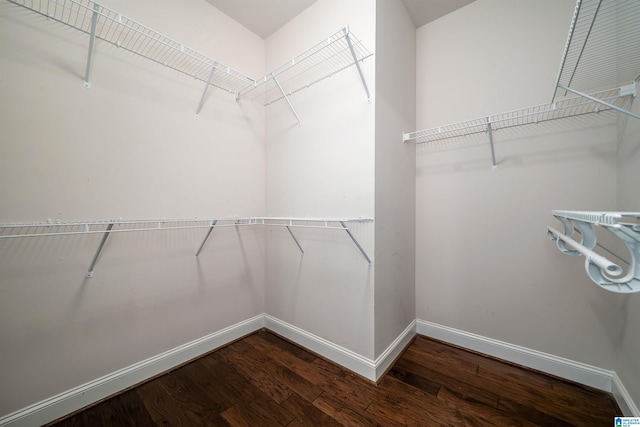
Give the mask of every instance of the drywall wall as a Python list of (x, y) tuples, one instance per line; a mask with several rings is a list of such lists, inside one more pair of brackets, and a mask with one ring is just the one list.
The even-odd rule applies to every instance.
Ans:
[(402, 144), (402, 132), (415, 128), (415, 27), (400, 0), (376, 1), (376, 56), (375, 185), (375, 247), (376, 269), (375, 292), (375, 354), (377, 358), (415, 319), (415, 150), (411, 144)]
[[(616, 371), (637, 407), (640, 403), (640, 378), (638, 366), (638, 360), (640, 360), (640, 336), (636, 327), (640, 324), (640, 295), (634, 294), (625, 296), (619, 296), (611, 306), (610, 316), (612, 328), (611, 333), (611, 345), (617, 347)], [(626, 125), (620, 129), (625, 129), (618, 149), (618, 179), (617, 183), (618, 193), (618, 211), (640, 212), (640, 192), (637, 184), (640, 180), (640, 119), (622, 117)], [(640, 104), (636, 100), (631, 108), (634, 113), (640, 113)], [(634, 416), (640, 416), (637, 412)]]
[[(2, 143), (0, 162), (0, 223), (88, 220), (215, 217), (264, 213), (264, 111), (252, 103), (237, 103), (232, 95), (210, 89), (199, 119), (193, 116), (205, 84), (97, 41), (90, 90), (83, 87), (89, 37), (6, 1), (0, 7), (0, 124)], [(196, 263), (193, 257), (207, 229), (117, 234), (110, 237), (90, 279), (84, 277), (102, 235), (0, 240), (0, 414), (7, 414), (264, 312), (263, 228), (217, 228)], [(174, 2), (112, 1), (107, 5), (251, 76), (264, 75), (264, 41), (200, 0)], [(219, 42), (233, 40), (234, 50)]]
[[(356, 68), (352, 67), (326, 80), (294, 94), (289, 98), (302, 122), (300, 126), (284, 100), (276, 102), (266, 108), (266, 211), (269, 216), (332, 218), (357, 217), (374, 218), (374, 163), (375, 57), (362, 62), (362, 70), (373, 96), (369, 103)], [(366, 358), (373, 358), (373, 337), (374, 271), (345, 232), (338, 230), (293, 230), (306, 253), (302, 256), (287, 230), (283, 228), (267, 230), (266, 289), (266, 313)], [(266, 40), (266, 68), (271, 71), (346, 26), (371, 52), (375, 52), (375, 1), (358, 1), (320, 0)], [(373, 258), (374, 230), (371, 222), (353, 224), (352, 232), (369, 256)]]
[[(417, 318), (603, 368), (614, 369), (617, 350), (611, 344), (611, 319), (612, 295), (594, 285), (584, 273), (584, 260), (562, 255), (546, 237), (547, 225), (560, 226), (549, 214), (552, 209), (583, 210), (613, 210), (616, 206), (616, 127), (614, 115), (601, 114), (494, 132), (498, 171), (492, 171), (487, 135), (483, 134), (417, 146), (417, 197), (416, 304)], [(550, 102), (575, 2), (569, 1), (518, 2), (491, 0), (479, 0), (417, 30), (417, 129), (424, 129), (534, 105)]]

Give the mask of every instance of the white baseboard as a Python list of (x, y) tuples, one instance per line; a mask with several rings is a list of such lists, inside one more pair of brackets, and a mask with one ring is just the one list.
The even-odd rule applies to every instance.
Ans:
[(43, 425), (112, 395), (155, 376), (264, 327), (264, 317), (262, 314), (236, 324), (158, 355), (77, 387), (0, 418), (0, 427), (29, 427)]
[(540, 371), (609, 392), (611, 392), (613, 371), (605, 370), (585, 364), (534, 350), (493, 339), (422, 320), (417, 320), (417, 333), (437, 339), (475, 351), (495, 357)]
[(636, 417), (640, 417), (640, 410), (636, 405), (621, 381), (615, 371), (612, 380), (612, 393), (615, 398), (618, 405), (622, 411), (622, 415)]
[(416, 327), (417, 333), (504, 360), (527, 367), (552, 375), (612, 393), (625, 416), (639, 416), (638, 409), (615, 372), (519, 346), (422, 320), (416, 320)]
[(270, 330), (293, 342), (354, 372), (370, 380), (375, 381), (376, 377), (376, 365), (374, 361), (336, 344), (269, 315), (265, 315), (265, 327)]
[(375, 361), (376, 370), (375, 381), (379, 380), (408, 345), (412, 340), (416, 334), (416, 322), (414, 319), (407, 327), (388, 347)]
[(372, 360), (269, 315), (263, 314), (252, 318), (87, 383), (0, 418), (0, 427), (19, 427), (45, 424), (126, 389), (264, 327), (372, 381), (377, 381), (386, 371), (409, 343), (416, 333), (498, 358), (612, 393), (625, 416), (640, 416), (640, 412), (616, 373), (537, 351), (426, 321), (418, 320), (412, 322), (376, 360)]
[(389, 346), (375, 361), (364, 357), (354, 352), (278, 319), (269, 315), (265, 315), (265, 327), (270, 330), (314, 352), (319, 355), (340, 365), (372, 381), (377, 381), (386, 371), (397, 357), (411, 341), (415, 334), (415, 320), (410, 324)]

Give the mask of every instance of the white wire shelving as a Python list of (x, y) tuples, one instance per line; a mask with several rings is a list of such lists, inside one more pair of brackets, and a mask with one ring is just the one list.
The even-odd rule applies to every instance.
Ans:
[[(640, 4), (637, 0), (577, 0), (553, 95), (553, 101), (569, 92), (581, 95), (595, 88), (608, 88), (630, 84), (640, 80)], [(639, 116), (626, 110), (619, 111), (639, 119)]]
[[(585, 257), (585, 269), (590, 279), (599, 286), (608, 291), (616, 293), (633, 293), (640, 292), (640, 270), (637, 265), (640, 260), (640, 212), (608, 212), (566, 211), (554, 210), (551, 214), (563, 224), (563, 231), (561, 232), (551, 227), (547, 227), (547, 234), (550, 239), (555, 240), (559, 250), (568, 255)], [(599, 226), (609, 231), (624, 243), (632, 259), (626, 259), (598, 243), (594, 226)], [(617, 263), (594, 251), (596, 245), (628, 265), (627, 272)], [(579, 241), (573, 239), (574, 234), (580, 234)]]
[(427, 143), (481, 133), (487, 133), (491, 149), (492, 169), (497, 169), (493, 139), (493, 132), (502, 129), (539, 123), (611, 110), (613, 106), (624, 106), (628, 101), (628, 96), (636, 96), (636, 86), (635, 82), (627, 86), (602, 91), (588, 95), (596, 100), (589, 99), (582, 96), (572, 97), (558, 100), (550, 104), (543, 104), (492, 115), (409, 133), (403, 134), (403, 142), (412, 141), (418, 144)]
[(212, 86), (232, 94), (238, 99), (249, 93), (248, 99), (257, 99), (261, 96), (266, 106), (281, 99), (286, 99), (300, 124), (299, 119), (288, 98), (292, 94), (352, 66), (356, 66), (369, 100), (369, 91), (359, 63), (372, 55), (356, 37), (346, 27), (262, 78), (254, 79), (175, 40), (143, 25), (119, 13), (91, 0), (7, 0), (44, 16), (49, 20), (60, 22), (89, 35), (89, 42), (84, 84), (88, 89), (91, 85), (91, 72), (96, 40), (101, 40), (206, 83), (195, 112), (197, 118), (202, 109), (208, 89)]
[(293, 94), (352, 66), (356, 66), (368, 100), (370, 100), (370, 94), (360, 63), (372, 55), (358, 38), (345, 27), (314, 46), (276, 69), (259, 80), (254, 87), (243, 89), (239, 96), (258, 101), (264, 105), (269, 105), (274, 102), (285, 99), (299, 123), (299, 118), (288, 98)]
[(612, 110), (640, 119), (639, 115), (628, 110), (629, 97), (635, 98), (637, 94), (636, 84), (640, 79), (640, 0), (577, 0), (551, 103), (511, 111), (409, 133), (403, 133), (403, 142), (426, 143), (480, 133), (487, 133), (491, 151), (492, 169), (497, 170), (493, 140), (493, 131), (506, 128)]
[(0, 224), (0, 241), (8, 239), (97, 234), (103, 235), (101, 240), (87, 272), (86, 277), (93, 277), (94, 268), (101, 253), (110, 235), (122, 233), (194, 229), (207, 229), (206, 235), (195, 253), (195, 258), (199, 259), (201, 253), (215, 228), (224, 227), (264, 226), (286, 228), (300, 251), (301, 255), (305, 253), (292, 228), (307, 228), (345, 231), (371, 267), (372, 261), (349, 227), (347, 223), (361, 223), (374, 221), (368, 218), (300, 218), (278, 217), (235, 217), (231, 218), (181, 219), (118, 220), (62, 222), (58, 220), (39, 223), (24, 223)]
[[(211, 85), (230, 93), (236, 95), (245, 87), (255, 85), (255, 80), (173, 39), (147, 27), (117, 12), (90, 0), (7, 0), (45, 16), (50, 20), (57, 21), (89, 35), (89, 45), (84, 83), (86, 87), (90, 87), (92, 63), (95, 40), (98, 39), (143, 57), (206, 83), (205, 90)], [(204, 92), (196, 113), (200, 111), (204, 98)]]

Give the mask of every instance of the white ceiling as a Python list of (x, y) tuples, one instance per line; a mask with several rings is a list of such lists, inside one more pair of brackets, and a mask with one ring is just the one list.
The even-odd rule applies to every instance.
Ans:
[(456, 10), (473, 2), (475, 0), (401, 0), (406, 9), (413, 21), (416, 27), (420, 27), (443, 16)]
[[(265, 39), (318, 0), (205, 0), (215, 7), (261, 37)], [(470, 3), (475, 0), (401, 0), (417, 28)]]

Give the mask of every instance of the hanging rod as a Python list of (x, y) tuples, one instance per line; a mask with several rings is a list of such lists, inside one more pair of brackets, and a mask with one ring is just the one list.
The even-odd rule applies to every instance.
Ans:
[(374, 221), (368, 218), (305, 218), (283, 217), (230, 217), (226, 218), (200, 219), (165, 219), (131, 220), (81, 221), (75, 222), (51, 221), (40, 223), (24, 223), (0, 224), (0, 240), (15, 238), (102, 234), (102, 239), (89, 267), (86, 277), (93, 277), (93, 270), (107, 240), (111, 234), (130, 232), (195, 229), (208, 228), (207, 232), (194, 257), (198, 259), (200, 254), (215, 228), (222, 227), (263, 226), (275, 226), (286, 227), (303, 255), (304, 250), (290, 228), (306, 228), (340, 230), (345, 231), (371, 267), (372, 262), (347, 225), (347, 223), (360, 223)]
[[(640, 270), (637, 265), (640, 260), (640, 212), (606, 212), (566, 211), (554, 210), (551, 214), (563, 224), (564, 232), (559, 231), (551, 227), (547, 227), (547, 234), (550, 239), (555, 240), (559, 250), (568, 255), (585, 256), (585, 269), (591, 280), (599, 286), (608, 291), (618, 293), (631, 293), (640, 292)], [(631, 259), (628, 268), (627, 274), (622, 277), (624, 270), (618, 265), (601, 255), (593, 251), (598, 244), (594, 226), (599, 226), (609, 231), (623, 242), (631, 255)], [(580, 242), (572, 239), (574, 232), (580, 233)], [(608, 251), (617, 258), (622, 259), (619, 255)]]

